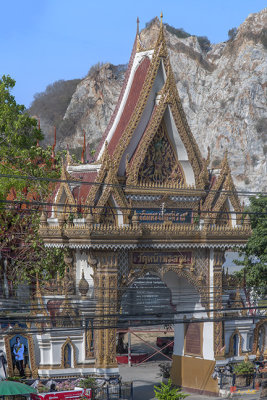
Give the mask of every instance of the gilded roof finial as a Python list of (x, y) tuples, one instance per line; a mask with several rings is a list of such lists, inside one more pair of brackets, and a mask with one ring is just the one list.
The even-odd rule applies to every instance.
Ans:
[(66, 160), (67, 166), (71, 165), (73, 161), (69, 151), (69, 146), (67, 143), (67, 147)]
[(160, 57), (167, 58), (168, 56), (168, 54), (164, 36), (164, 30), (162, 18), (163, 18), (163, 14), (161, 11), (160, 19), (161, 17), (160, 25), (159, 34), (156, 42), (154, 46), (154, 49), (157, 49), (157, 55)]

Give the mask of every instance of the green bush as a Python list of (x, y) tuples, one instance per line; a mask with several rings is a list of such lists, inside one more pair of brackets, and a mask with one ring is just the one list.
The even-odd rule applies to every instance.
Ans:
[(156, 399), (161, 400), (178, 400), (186, 398), (188, 395), (182, 392), (180, 388), (173, 387), (171, 379), (169, 379), (167, 384), (161, 383), (161, 386), (154, 386), (154, 390)]
[(187, 38), (191, 36), (191, 34), (187, 32), (182, 28), (175, 28), (172, 26), (166, 23), (164, 24), (165, 26), (167, 31), (173, 34), (179, 38)]
[(92, 388), (92, 389), (96, 387), (96, 382), (95, 378), (89, 377), (88, 377), (84, 379), (79, 382), (79, 387), (86, 389)]
[(244, 361), (235, 365), (234, 364), (233, 372), (237, 375), (244, 375), (253, 374), (254, 372), (254, 367), (253, 363), (249, 362), (244, 362)]
[(229, 40), (233, 40), (235, 37), (237, 33), (237, 28), (235, 27), (231, 29), (228, 31), (228, 36)]
[(208, 52), (210, 50), (211, 46), (210, 40), (206, 37), (208, 36), (197, 36), (198, 42), (201, 48), (204, 52)]

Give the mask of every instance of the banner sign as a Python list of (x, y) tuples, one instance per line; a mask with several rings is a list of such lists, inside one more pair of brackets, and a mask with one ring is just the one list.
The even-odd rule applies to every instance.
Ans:
[(163, 211), (156, 209), (138, 208), (133, 209), (137, 213), (139, 223), (162, 223), (166, 222), (179, 223), (193, 223), (193, 213), (192, 209), (179, 209), (175, 208), (175, 209), (168, 208)]
[(147, 266), (160, 265), (180, 265), (182, 264), (187, 265), (191, 264), (192, 258), (192, 253), (188, 251), (188, 252), (182, 251), (184, 252), (179, 252), (175, 251), (171, 252), (161, 251), (156, 252), (154, 251), (147, 251), (143, 252), (134, 251), (132, 254), (132, 264), (136, 266), (138, 265), (140, 266), (149, 265)]
[(140, 315), (136, 318), (139, 320), (145, 319), (146, 323), (151, 319), (156, 318), (153, 314), (157, 314), (157, 320), (159, 324), (166, 322), (166, 318), (173, 320), (175, 309), (172, 305), (171, 300), (171, 292), (158, 276), (156, 276), (148, 272), (145, 276), (136, 279), (127, 289), (122, 298), (122, 307), (121, 322), (127, 315), (131, 315), (131, 319), (135, 315)]

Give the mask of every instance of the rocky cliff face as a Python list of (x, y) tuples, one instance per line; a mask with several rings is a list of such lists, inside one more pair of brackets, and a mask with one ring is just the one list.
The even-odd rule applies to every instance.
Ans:
[[(196, 37), (181, 39), (166, 31), (165, 36), (178, 89), (189, 124), (203, 155), (207, 156), (207, 146), (211, 147), (211, 167), (218, 167), (225, 150), (228, 150), (230, 164), (235, 182), (238, 190), (267, 191), (267, 124), (266, 101), (267, 75), (267, 8), (258, 13), (250, 15), (238, 29), (235, 37), (227, 42), (212, 45), (208, 53), (202, 50)], [(62, 136), (60, 146), (73, 148), (82, 146), (82, 129), (86, 132), (88, 142), (95, 148), (105, 129), (116, 104), (123, 82), (124, 68), (105, 64), (79, 83), (65, 114), (63, 124), (72, 123), (73, 129), (67, 136)], [(140, 33), (144, 46), (150, 47), (157, 37), (159, 27), (156, 21)]]

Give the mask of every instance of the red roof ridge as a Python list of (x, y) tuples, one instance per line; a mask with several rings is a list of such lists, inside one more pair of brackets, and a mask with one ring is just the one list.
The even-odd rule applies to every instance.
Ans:
[(112, 126), (115, 120), (117, 114), (119, 110), (124, 94), (128, 83), (134, 60), (136, 52), (137, 42), (137, 38), (136, 36), (134, 43), (131, 54), (127, 69), (125, 74), (124, 81), (118, 100), (115, 108), (109, 122), (107, 126), (100, 142), (97, 149), (95, 157), (95, 161), (98, 158), (100, 151), (103, 145)]

